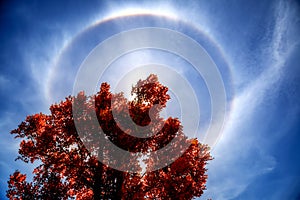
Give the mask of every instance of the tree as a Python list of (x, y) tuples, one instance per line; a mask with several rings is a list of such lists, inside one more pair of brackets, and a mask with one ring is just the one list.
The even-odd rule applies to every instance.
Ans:
[[(40, 165), (35, 168), (33, 172), (34, 176), (32, 182), (26, 182), (26, 175), (17, 171), (9, 178), (7, 195), (9, 199), (97, 199), (190, 199), (201, 196), (205, 187), (207, 176), (205, 166), (211, 158), (208, 145), (200, 144), (196, 138), (188, 138), (183, 134), (180, 122), (177, 118), (162, 119), (159, 114), (171, 97), (167, 94), (168, 88), (159, 83), (157, 76), (152, 74), (145, 80), (140, 80), (132, 89), (133, 100), (129, 101), (121, 93), (115, 94), (110, 93), (110, 86), (106, 83), (102, 83), (100, 90), (95, 96), (86, 96), (82, 91), (75, 97), (69, 96), (63, 101), (50, 107), (51, 114), (47, 115), (41, 113), (29, 116), (11, 133), (22, 139), (20, 146), (18, 159), (28, 163), (39, 161)], [(179, 158), (169, 165), (156, 170), (146, 170), (146, 174), (141, 172), (146, 169), (154, 169), (157, 157), (144, 158), (144, 167), (140, 163), (139, 158), (135, 158), (127, 162), (138, 171), (134, 173), (115, 169), (99, 161), (97, 155), (107, 156), (111, 151), (102, 145), (99, 136), (98, 131), (103, 131), (108, 139), (124, 150), (132, 152), (151, 152), (163, 148), (177, 135), (188, 147)], [(133, 127), (132, 123), (126, 123), (129, 118), (136, 124), (143, 127), (147, 125), (157, 133), (149, 137), (136, 137), (129, 133), (147, 135), (147, 131)], [(98, 125), (91, 123), (92, 113), (96, 113)], [(73, 107), (75, 103), (78, 108), (76, 116), (82, 116), (75, 118)], [(83, 122), (83, 126), (79, 127), (74, 126), (76, 121)], [(95, 153), (86, 147), (87, 141)], [(165, 155), (164, 159), (169, 159), (171, 152)], [(84, 132), (84, 136), (78, 134), (78, 129)], [(119, 124), (116, 119), (123, 122)]]

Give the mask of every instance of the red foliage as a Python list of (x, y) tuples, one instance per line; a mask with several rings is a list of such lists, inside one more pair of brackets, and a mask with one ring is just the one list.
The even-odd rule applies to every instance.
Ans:
[[(32, 182), (26, 182), (26, 176), (17, 171), (10, 177), (7, 195), (9, 199), (119, 199), (191, 199), (202, 195), (207, 178), (205, 166), (211, 158), (208, 146), (199, 143), (197, 139), (189, 139), (182, 132), (182, 128), (178, 119), (170, 118), (164, 120), (159, 114), (170, 98), (167, 93), (168, 88), (158, 82), (157, 76), (151, 75), (145, 80), (140, 80), (132, 90), (132, 94), (136, 97), (130, 102), (121, 93), (113, 95), (110, 91), (110, 86), (106, 83), (102, 84), (100, 90), (95, 96), (87, 97), (83, 92), (74, 97), (69, 97), (64, 101), (50, 107), (51, 114), (47, 115), (41, 113), (30, 116), (15, 129), (11, 133), (22, 139), (20, 146), (18, 159), (31, 163), (38, 159), (41, 164), (33, 170), (34, 177)], [(84, 144), (90, 140), (90, 146), (97, 150), (100, 141), (96, 139), (99, 131), (103, 131), (114, 144), (125, 150), (133, 152), (144, 152), (155, 151), (165, 146), (176, 136), (190, 145), (180, 158), (164, 168), (143, 174), (139, 173), (130, 173), (116, 170), (98, 161), (96, 156), (88, 151)], [(125, 121), (130, 118), (140, 126), (150, 125), (148, 129), (158, 133), (150, 137), (142, 138), (131, 136), (127, 133), (135, 133), (148, 136), (147, 130), (140, 130)], [(153, 157), (145, 160), (148, 169), (153, 168), (157, 158)], [(80, 118), (74, 119), (72, 108), (74, 102), (78, 108)], [(141, 171), (141, 167), (138, 160), (131, 160), (129, 163)], [(93, 124), (91, 114), (96, 112), (98, 127)], [(85, 122), (83, 126), (75, 126), (74, 120)], [(85, 136), (79, 138), (78, 129), (84, 130)], [(106, 154), (108, 150), (104, 148), (97, 153)], [(124, 123), (117, 123), (114, 117)], [(125, 110), (129, 108), (129, 115)], [(168, 155), (163, 159), (169, 159)], [(115, 111), (114, 116), (111, 110)]]

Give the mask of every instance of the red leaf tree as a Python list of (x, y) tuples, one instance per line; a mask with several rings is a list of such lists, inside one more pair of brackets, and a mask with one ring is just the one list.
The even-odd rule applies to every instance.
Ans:
[[(7, 196), (10, 199), (92, 199), (96, 200), (103, 199), (191, 199), (202, 195), (207, 178), (205, 166), (211, 158), (208, 146), (199, 143), (197, 139), (188, 138), (183, 134), (180, 122), (177, 118), (163, 119), (159, 114), (171, 97), (167, 94), (168, 88), (159, 83), (156, 75), (151, 75), (145, 80), (140, 80), (132, 89), (133, 101), (128, 101), (122, 93), (114, 94), (110, 93), (110, 86), (106, 83), (102, 84), (99, 92), (93, 96), (87, 96), (82, 92), (75, 97), (70, 96), (63, 101), (50, 107), (51, 114), (47, 115), (42, 113), (29, 116), (16, 129), (10, 132), (17, 138), (22, 138), (19, 151), (20, 156), (16, 158), (28, 163), (39, 161), (39, 165), (33, 171), (34, 176), (31, 182), (26, 182), (26, 175), (17, 171), (9, 178)], [(128, 172), (115, 169), (98, 160), (99, 153), (104, 157), (111, 151), (101, 143), (98, 132), (103, 131), (109, 140), (122, 149), (132, 152), (151, 152), (156, 151), (164, 147), (175, 137), (188, 146), (179, 158), (165, 167), (155, 170), (150, 170), (156, 168), (157, 157), (149, 157), (144, 159), (145, 166), (141, 166), (139, 158), (135, 158), (125, 163), (136, 169), (136, 173)], [(132, 133), (144, 136), (148, 136), (147, 129), (139, 129), (131, 124), (139, 125), (139, 127), (147, 126), (156, 133), (149, 137), (134, 137)], [(82, 116), (75, 119), (72, 107), (75, 103), (78, 108), (76, 116)], [(97, 126), (92, 121), (92, 113), (96, 113), (97, 119)], [(170, 159), (171, 154), (176, 152), (169, 152), (162, 158), (165, 160)], [(75, 126), (75, 121), (82, 122), (80, 127)], [(129, 118), (135, 123), (126, 123)], [(78, 129), (85, 134), (79, 136)], [(146, 172), (142, 174), (143, 168)], [(85, 147), (89, 144), (89, 149)]]

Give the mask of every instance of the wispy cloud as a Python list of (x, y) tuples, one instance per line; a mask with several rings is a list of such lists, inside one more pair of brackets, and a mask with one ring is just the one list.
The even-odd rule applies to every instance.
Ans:
[[(219, 143), (213, 152), (215, 159), (209, 166), (209, 175), (208, 190), (204, 197), (213, 197), (218, 200), (235, 198), (245, 190), (249, 184), (253, 182), (257, 176), (270, 172), (276, 167), (276, 161), (272, 155), (268, 155), (260, 146), (259, 141), (259, 125), (253, 128), (251, 124), (253, 122), (258, 111), (263, 109), (263, 102), (266, 98), (266, 93), (272, 88), (273, 92), (277, 92), (274, 87), (281, 77), (284, 72), (286, 62), (293, 51), (295, 46), (299, 44), (299, 39), (295, 37), (295, 23), (296, 11), (288, 1), (279, 1), (274, 12), (275, 18), (275, 26), (269, 29), (273, 32), (272, 38), (268, 44), (265, 44), (266, 47), (264, 56), (269, 55), (263, 59), (268, 59), (267, 66), (262, 66), (266, 69), (259, 77), (252, 82), (243, 90), (238, 93), (234, 99), (233, 108), (230, 114), (230, 118), (227, 123), (222, 137)], [(247, 63), (237, 63), (240, 64), (247, 65)], [(261, 55), (255, 55), (258, 57)]]

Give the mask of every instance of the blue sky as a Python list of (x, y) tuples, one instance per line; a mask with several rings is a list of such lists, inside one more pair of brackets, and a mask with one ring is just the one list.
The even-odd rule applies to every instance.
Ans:
[[(300, 77), (299, 59), (300, 45), (300, 6), (299, 2), (282, 0), (266, 1), (156, 1), (91, 1), (87, 3), (83, 1), (8, 1), (0, 6), (0, 41), (1, 45), (0, 62), (0, 138), (0, 199), (5, 199), (6, 183), (10, 174), (17, 169), (30, 174), (33, 167), (14, 160), (17, 156), (19, 141), (14, 139), (9, 133), (28, 115), (41, 112), (48, 113), (49, 105), (62, 99), (72, 93), (72, 88), (76, 74), (82, 61), (95, 46), (108, 37), (121, 31), (140, 27), (151, 26), (166, 27), (183, 32), (202, 44), (218, 66), (226, 87), (228, 106), (227, 116), (220, 139), (213, 149), (212, 154), (215, 159), (209, 163), (207, 189), (201, 199), (213, 198), (218, 200), (229, 199), (300, 199), (300, 162), (299, 157), (300, 149), (298, 143), (300, 136), (300, 105), (299, 101)], [(204, 87), (201, 77), (196, 76), (184, 61), (174, 59), (165, 53), (160, 57), (154, 52), (145, 51), (140, 53), (139, 57), (147, 55), (146, 60), (154, 57), (161, 63), (171, 60), (171, 64), (187, 78), (201, 96)], [(164, 20), (158, 17), (134, 17), (128, 20), (117, 19), (99, 24), (103, 19), (112, 19), (117, 16), (126, 16), (135, 14), (163, 15), (173, 20)], [(128, 71), (128, 69), (120, 69), (121, 65), (116, 62), (117, 70), (111, 71), (105, 76), (110, 82)], [(210, 117), (209, 112), (203, 105), (201, 112), (205, 116)], [(130, 57), (123, 62), (135, 62)], [(208, 102), (204, 99), (200, 106)]]

